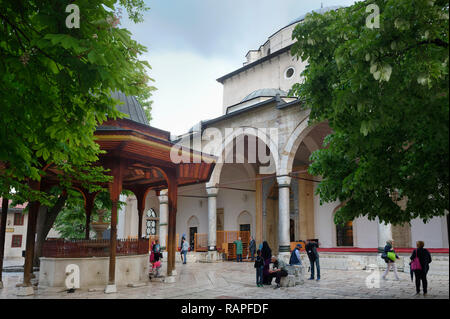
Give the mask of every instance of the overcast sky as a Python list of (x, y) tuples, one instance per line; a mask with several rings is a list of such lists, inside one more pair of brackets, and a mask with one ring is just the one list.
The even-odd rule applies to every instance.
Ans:
[(240, 67), (245, 60), (245, 54), (251, 49), (258, 49), (267, 39), (271, 35), (298, 17), (312, 10), (320, 8), (322, 2), (324, 7), (337, 5), (348, 6), (355, 2), (354, 0), (322, 0), (318, 1), (292, 0), (152, 0), (146, 2), (150, 9), (145, 15), (143, 23), (135, 24), (128, 21), (125, 12), (123, 13), (122, 26), (130, 30), (137, 41), (147, 47), (148, 51), (144, 57), (152, 67), (149, 74), (156, 81), (152, 84), (159, 89), (153, 94), (152, 126), (169, 131), (174, 134), (183, 134), (201, 120), (206, 120), (222, 115), (222, 85), (216, 79)]

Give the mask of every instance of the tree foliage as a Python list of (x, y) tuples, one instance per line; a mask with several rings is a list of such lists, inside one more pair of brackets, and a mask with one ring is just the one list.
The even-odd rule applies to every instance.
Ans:
[[(28, 184), (30, 180), (39, 181), (45, 174), (45, 167), (51, 163), (61, 170), (61, 186), (68, 189), (74, 179), (82, 181), (86, 187), (95, 190), (96, 183), (108, 180), (102, 168), (90, 165), (98, 159), (100, 151), (94, 140), (94, 132), (97, 126), (109, 117), (114, 118), (122, 115), (114, 107), (118, 102), (110, 97), (110, 91), (117, 90), (147, 102), (154, 88), (148, 84), (151, 79), (146, 74), (148, 63), (139, 59), (141, 53), (145, 52), (146, 48), (133, 40), (129, 31), (120, 27), (120, 7), (124, 7), (134, 22), (142, 21), (142, 14), (146, 9), (143, 0), (46, 0), (0, 1), (0, 194), (9, 197), (15, 197), (22, 201), (38, 199), (44, 204), (52, 204), (48, 194), (41, 192), (31, 192)], [(70, 13), (65, 10), (69, 4), (75, 4), (79, 7), (80, 19), (79, 28), (69, 28), (65, 22)], [(17, 191), (15, 195), (10, 194), (11, 187)]]
[[(335, 222), (340, 223), (362, 216), (396, 224), (419, 218), (425, 221), (434, 216), (442, 216), (449, 207), (449, 78), (448, 72), (449, 50), (448, 46), (449, 34), (449, 2), (444, 0), (372, 0), (357, 3), (351, 6), (322, 14), (313, 13), (294, 29), (293, 38), (297, 40), (292, 49), (292, 53), (309, 63), (302, 75), (305, 81), (294, 85), (291, 92), (305, 101), (310, 110), (310, 124), (327, 121), (333, 132), (325, 139), (324, 148), (313, 153), (309, 173), (323, 177), (317, 191), (322, 201), (329, 202), (337, 200), (346, 203), (337, 212)], [(372, 10), (367, 10), (370, 3), (379, 7), (379, 27), (370, 28), (365, 22)]]
[[(86, 216), (84, 206), (84, 201), (82, 195), (77, 191), (70, 191), (66, 204), (57, 217), (54, 224), (54, 228), (62, 238), (69, 239), (85, 239), (85, 234)], [(91, 221), (99, 221), (98, 210), (101, 209), (107, 209), (103, 217), (103, 222), (110, 223), (111, 215), (112, 203), (108, 192), (105, 191), (98, 193), (94, 201), (94, 206), (92, 210)], [(119, 211), (125, 204), (125, 202), (118, 201), (118, 207)], [(132, 194), (128, 191), (124, 191), (123, 194), (130, 195)]]

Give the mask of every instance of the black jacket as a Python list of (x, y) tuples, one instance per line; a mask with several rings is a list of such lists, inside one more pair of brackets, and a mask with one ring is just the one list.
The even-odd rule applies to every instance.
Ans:
[(254, 268), (256, 268), (263, 267), (264, 265), (264, 261), (262, 257), (261, 256), (257, 256), (254, 264)]
[(433, 262), (432, 261), (431, 255), (427, 249), (421, 248), (419, 248), (414, 250), (410, 258), (412, 260), (414, 260), (416, 257), (416, 250), (417, 252), (417, 256), (419, 259), (422, 269), (423, 270), (425, 270), (425, 272), (428, 272), (429, 268), (429, 263)]
[(316, 260), (319, 256), (318, 251), (317, 253), (318, 244), (314, 242), (313, 242), (306, 244), (305, 249), (310, 260)]

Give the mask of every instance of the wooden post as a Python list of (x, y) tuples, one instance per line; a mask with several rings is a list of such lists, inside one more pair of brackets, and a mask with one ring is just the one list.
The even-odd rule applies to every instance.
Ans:
[(0, 231), (0, 289), (3, 288), (2, 277), (3, 262), (4, 256), (5, 235), (6, 229), (7, 216), (9, 200), (5, 197), (3, 197), (2, 200), (2, 210), (1, 214)]
[(90, 239), (90, 229), (91, 217), (94, 204), (95, 197), (97, 193), (88, 193), (86, 194), (85, 195), (85, 201), (84, 205), (85, 207), (86, 221), (85, 228), (85, 239), (88, 240)]
[(167, 276), (171, 276), (172, 272), (175, 268), (175, 263), (176, 237), (175, 239), (176, 231), (176, 223), (177, 201), (177, 187), (178, 189), (176, 171), (171, 171), (167, 172), (168, 182), (168, 192), (169, 210), (168, 233), (168, 257)]
[(145, 192), (141, 191), (137, 192), (136, 193), (138, 213), (138, 221), (139, 219), (138, 226), (138, 237), (139, 239), (142, 238), (142, 231), (143, 215), (145, 208)]
[(117, 223), (118, 203), (120, 194), (122, 190), (122, 182), (124, 167), (124, 162), (120, 160), (116, 160), (112, 162), (111, 173), (113, 177), (113, 181), (109, 184), (110, 198), (112, 202), (111, 219), (110, 244), (109, 276), (108, 285), (106, 288), (105, 293), (116, 292), (115, 281), (116, 252), (117, 246)]
[(39, 209), (40, 203), (36, 201), (29, 203), (28, 223), (27, 228), (26, 246), (25, 259), (24, 269), (23, 286), (28, 287), (26, 286), (31, 286), (31, 278), (33, 271), (33, 262), (35, 243), (36, 227), (37, 217)]

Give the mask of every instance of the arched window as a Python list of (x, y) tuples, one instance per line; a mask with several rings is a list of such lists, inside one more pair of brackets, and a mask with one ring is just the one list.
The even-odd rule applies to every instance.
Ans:
[(151, 236), (157, 235), (157, 227), (159, 223), (159, 219), (154, 209), (152, 208), (150, 208), (146, 213), (146, 235), (148, 239)]

